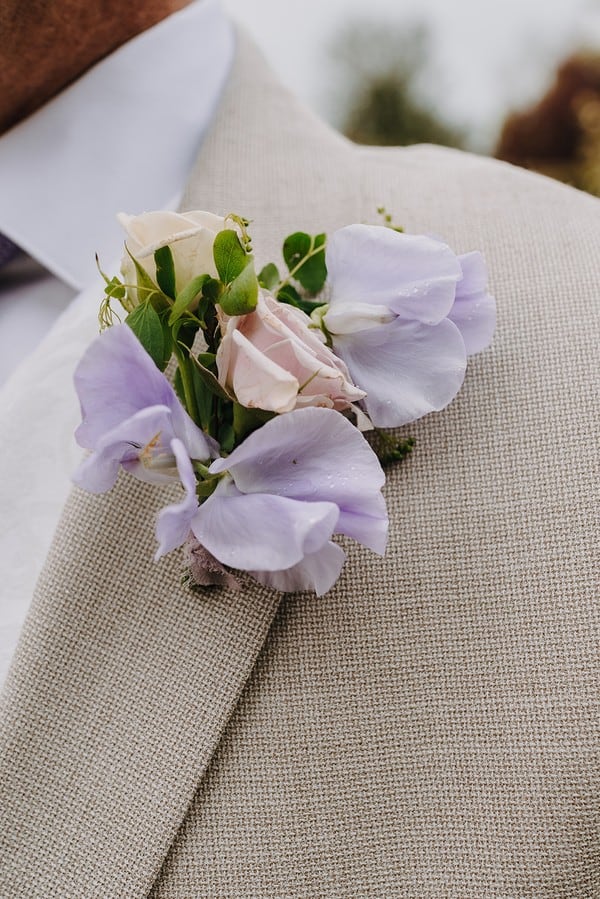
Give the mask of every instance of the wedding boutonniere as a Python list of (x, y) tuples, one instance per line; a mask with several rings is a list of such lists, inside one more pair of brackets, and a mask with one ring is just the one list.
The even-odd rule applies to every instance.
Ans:
[[(346, 555), (332, 537), (342, 534), (383, 555), (389, 526), (383, 494), (385, 464), (404, 458), (413, 442), (395, 440), (389, 431), (446, 406), (461, 388), (468, 356), (488, 346), (495, 325), (495, 304), (486, 287), (487, 273), (480, 253), (458, 256), (438, 239), (406, 234), (390, 226), (349, 225), (327, 237), (296, 232), (283, 241), (284, 272), (271, 262), (256, 273), (247, 219), (195, 211), (183, 214), (159, 212), (119, 217), (127, 234), (121, 277), (107, 278), (100, 318), (102, 333), (86, 352), (74, 375), (83, 417), (75, 438), (91, 452), (75, 472), (74, 482), (93, 493), (112, 488), (121, 467), (138, 479), (157, 485), (179, 483), (183, 489), (181, 502), (165, 506), (156, 520), (157, 558), (184, 545), (188, 583), (199, 586), (218, 584), (236, 587), (235, 570), (248, 571), (256, 580), (278, 590), (327, 592), (339, 577)], [(364, 434), (370, 429), (379, 435), (377, 455)], [(122, 323), (112, 307), (116, 300), (126, 313)]]

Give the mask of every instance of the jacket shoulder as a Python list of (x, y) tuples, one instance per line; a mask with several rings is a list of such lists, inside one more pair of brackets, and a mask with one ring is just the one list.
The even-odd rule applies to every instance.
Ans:
[[(445, 207), (455, 214), (460, 209), (461, 214), (471, 211), (483, 214), (494, 210), (504, 218), (513, 208), (535, 210), (536, 215), (546, 215), (555, 220), (556, 226), (566, 225), (568, 216), (578, 215), (580, 226), (600, 227), (600, 202), (597, 198), (543, 175), (494, 159), (463, 151), (432, 145), (417, 145), (408, 147), (362, 147), (357, 149), (361, 157), (363, 177), (367, 191), (379, 185), (382, 193), (401, 190), (405, 205), (417, 218), (428, 215), (428, 208), (433, 208), (443, 219)], [(572, 219), (568, 223), (571, 228), (574, 223)]]

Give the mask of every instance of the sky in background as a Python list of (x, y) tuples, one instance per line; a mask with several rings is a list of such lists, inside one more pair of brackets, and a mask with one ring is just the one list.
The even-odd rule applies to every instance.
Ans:
[(431, 29), (432, 71), (426, 85), (427, 94), (450, 121), (467, 126), (473, 137), (471, 143), (477, 149), (487, 149), (492, 143), (502, 117), (508, 110), (520, 107), (538, 97), (548, 83), (555, 65), (573, 49), (584, 44), (600, 47), (600, 0), (417, 0), (304, 0), (300, 3), (290, 3), (285, 0), (224, 0), (225, 7), (233, 17), (247, 28), (261, 47), (284, 83), (327, 119), (335, 122), (335, 88), (329, 48), (341, 24), (353, 19), (397, 24), (423, 22)]

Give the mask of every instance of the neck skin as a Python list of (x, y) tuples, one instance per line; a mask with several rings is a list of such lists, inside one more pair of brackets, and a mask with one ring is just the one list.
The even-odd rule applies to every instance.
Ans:
[(137, 35), (189, 4), (191, 0), (134, 0), (130, 4), (118, 0), (39, 0), (5, 0), (0, 7), (0, 135), (35, 111), (97, 62)]

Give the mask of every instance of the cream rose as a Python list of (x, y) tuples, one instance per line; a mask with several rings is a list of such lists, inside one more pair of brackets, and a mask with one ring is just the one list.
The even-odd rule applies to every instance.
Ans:
[[(117, 218), (127, 234), (126, 244), (129, 251), (154, 281), (156, 274), (154, 254), (158, 249), (168, 245), (172, 251), (175, 269), (176, 288), (179, 292), (195, 275), (208, 274), (216, 278), (217, 274), (213, 256), (213, 245), (216, 234), (225, 229), (225, 220), (221, 217), (208, 212), (196, 211), (181, 213), (156, 211), (133, 216), (120, 213)], [(121, 271), (126, 285), (135, 285), (137, 281), (135, 267), (129, 255), (125, 253), (122, 260)], [(137, 290), (129, 290), (131, 296), (137, 302)]]
[(328, 349), (319, 333), (310, 328), (311, 320), (302, 311), (277, 301), (268, 294), (260, 292), (256, 310), (250, 314), (229, 318), (216, 358), (220, 384), (235, 394), (240, 405), (281, 413), (305, 406), (320, 406), (342, 410), (364, 397), (365, 393), (351, 383), (346, 365)]

